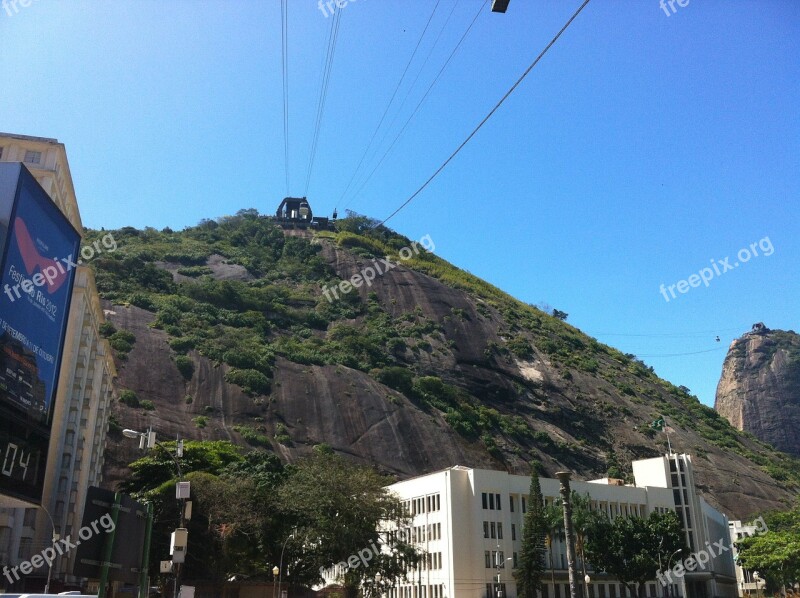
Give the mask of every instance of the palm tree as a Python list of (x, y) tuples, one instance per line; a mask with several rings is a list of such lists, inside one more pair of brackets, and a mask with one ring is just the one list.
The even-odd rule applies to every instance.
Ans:
[(564, 524), (563, 511), (557, 500), (552, 503), (545, 506), (544, 515), (547, 532), (546, 531), (545, 541), (549, 554), (551, 581), (555, 592), (554, 559), (554, 541), (556, 537), (560, 537), (564, 531)]
[[(587, 572), (586, 567), (585, 548), (588, 535), (595, 522), (598, 518), (603, 516), (600, 512), (591, 510), (591, 500), (588, 494), (580, 496), (577, 492), (573, 492), (571, 497), (573, 526), (575, 533), (575, 539), (576, 551), (580, 558), (582, 567), (583, 576), (585, 580)], [(585, 593), (588, 597), (588, 588)]]

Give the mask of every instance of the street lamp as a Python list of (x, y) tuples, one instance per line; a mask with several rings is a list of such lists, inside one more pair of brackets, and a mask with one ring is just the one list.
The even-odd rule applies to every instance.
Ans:
[[(284, 551), (289, 540), (294, 537), (294, 531), (288, 536), (285, 540), (281, 551), (280, 562), (278, 569), (278, 586), (279, 598), (282, 598), (281, 589), (282, 580), (283, 562)], [(273, 573), (276, 571), (273, 569)]]
[[(130, 429), (123, 429), (122, 434), (127, 438), (140, 440), (140, 449), (144, 449), (158, 447), (171, 457), (176, 466), (179, 483), (175, 497), (181, 492), (182, 474), (179, 458), (183, 456), (183, 441), (179, 439), (176, 443), (176, 450), (175, 455), (171, 452), (162, 444), (156, 440), (156, 434), (150, 429), (146, 432), (141, 432)], [(173, 598), (178, 598), (178, 590), (180, 587), (181, 562), (177, 562), (173, 561), (176, 566), (175, 571), (173, 594)], [(179, 518), (179, 529), (183, 530), (185, 525), (186, 497), (180, 496), (181, 504)]]
[(591, 578), (589, 574), (585, 574), (584, 578), (586, 593), (587, 598), (589, 598), (590, 594), (590, 586)]
[[(60, 536), (56, 533), (55, 529), (55, 525), (51, 515), (47, 509), (43, 506), (41, 506), (42, 510), (45, 512), (48, 517), (51, 524), (52, 533), (51, 538), (51, 544), (55, 547), (55, 543), (59, 540)], [(48, 560), (48, 573), (46, 585), (44, 591), (45, 594), (49, 593), (50, 583), (51, 583), (52, 565), (53, 559)]]
[(277, 578), (280, 572), (280, 570), (278, 566), (274, 566), (272, 570), (273, 576), (273, 598), (277, 597), (276, 596), (275, 578)]

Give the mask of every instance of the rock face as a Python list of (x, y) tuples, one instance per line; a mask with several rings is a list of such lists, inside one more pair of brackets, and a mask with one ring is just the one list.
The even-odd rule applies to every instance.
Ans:
[[(568, 468), (581, 480), (605, 477), (610, 467), (620, 465), (630, 473), (629, 460), (665, 454), (666, 438), (646, 426), (661, 414), (669, 416), (673, 449), (695, 455), (696, 478), (707, 501), (738, 519), (760, 510), (783, 508), (794, 500), (797, 490), (792, 480), (778, 479), (767, 468), (780, 460), (768, 454), (758, 464), (749, 456), (764, 450), (762, 446), (730, 429), (718, 415), (684, 390), (656, 377), (643, 363), (598, 343), (569, 325), (508, 298), (508, 303), (491, 300), (400, 263), (352, 293), (394, 321), (406, 321), (411, 332), (392, 356), (398, 367), (413, 371), (415, 377), (434, 377), (468, 398), (474, 409), (468, 412), (419, 400), (380, 382), (380, 375), (341, 364), (315, 365), (297, 363), (279, 355), (275, 361), (270, 394), (256, 397), (225, 381), (229, 366), (189, 350), (194, 369), (188, 381), (181, 375), (166, 331), (153, 328), (154, 313), (138, 307), (105, 304), (110, 322), (134, 334), (136, 341), (126, 359), (118, 361), (118, 387), (132, 390), (155, 405), (150, 411), (115, 402), (113, 413), (122, 427), (143, 430), (152, 425), (162, 439), (230, 440), (245, 447), (254, 443), (239, 432), (258, 429), (258, 443), (290, 463), (309, 454), (315, 444), (326, 443), (337, 452), (402, 479), (460, 464), (526, 474), (535, 459), (547, 476)], [(335, 276), (345, 281), (375, 261), (338, 244), (331, 238), (313, 238), (309, 231), (285, 231), (320, 245), (322, 258)], [(126, 465), (140, 456), (134, 442), (110, 433), (104, 476), (106, 487), (113, 487), (128, 474)], [(218, 256), (210, 256), (207, 265), (217, 278), (248, 280), (246, 271), (221, 270)], [(177, 282), (182, 282), (174, 264), (159, 262), (157, 266), (172, 273)], [(774, 354), (769, 362), (777, 367), (790, 357)]]
[(756, 324), (752, 331), (732, 342), (726, 358), (716, 394), (715, 409), (736, 428), (751, 433), (759, 439), (791, 455), (800, 456), (800, 335), (791, 331), (787, 332), (767, 329), (761, 324)]

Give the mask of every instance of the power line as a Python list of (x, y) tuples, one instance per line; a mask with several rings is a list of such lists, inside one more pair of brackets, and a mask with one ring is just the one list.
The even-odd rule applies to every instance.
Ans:
[(676, 357), (694, 355), (713, 352), (722, 350), (727, 347), (721, 346), (713, 349), (702, 350), (700, 351), (680, 353), (664, 354), (645, 354), (637, 355), (637, 357), (642, 358), (665, 357)]
[(551, 48), (587, 5), (590, 0), (585, 0), (556, 35), (552, 39), (520, 77), (497, 103), (487, 115), (468, 136), (445, 161), (414, 193), (393, 212), (386, 218), (375, 226), (383, 225), (392, 218), (414, 199), (434, 180), (492, 116)]
[(357, 165), (353, 173), (337, 203), (341, 201), (347, 193), (361, 166), (384, 120), (411, 65), (423, 39), (437, 10), (441, 0), (437, 0), (432, 11), (409, 59), (386, 107)]
[(354, 202), (366, 185), (389, 154), (410, 123), (416, 115), (454, 56), (467, 36), (489, 0), (485, 0), (476, 13), (469, 25), (429, 86), (424, 94), (415, 107), (411, 114), (368, 176), (361, 184), (356, 192), (352, 197)]
[(289, 91), (288, 68), (288, 0), (281, 0), (281, 13), (282, 67), (283, 103), (284, 156), (285, 160), (285, 173), (286, 195), (288, 197), (290, 188), (289, 165)]
[(328, 43), (321, 76), (320, 94), (317, 105), (317, 110), (315, 122), (315, 127), (312, 139), (309, 162), (304, 191), (304, 196), (307, 196), (320, 134), (324, 111), (338, 37), (340, 21), (342, 9), (334, 12), (331, 28), (328, 38)]

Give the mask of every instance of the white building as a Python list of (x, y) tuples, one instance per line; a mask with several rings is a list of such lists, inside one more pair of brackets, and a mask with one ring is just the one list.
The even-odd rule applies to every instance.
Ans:
[[(426, 553), (422, 567), (408, 572), (408, 580), (389, 591), (388, 598), (517, 598), (513, 573), (521, 549), (523, 518), (527, 508), (530, 477), (456, 466), (448, 469), (397, 483), (389, 487), (405, 502), (412, 517), (411, 527), (406, 532)], [(571, 485), (575, 492), (589, 496), (591, 508), (603, 511), (611, 517), (646, 516), (655, 511), (675, 510), (684, 523), (687, 543), (695, 553), (718, 540), (729, 546), (728, 519), (708, 504), (696, 493), (690, 455), (673, 455), (633, 462), (635, 485), (625, 485), (621, 480), (605, 479), (587, 482), (573, 481)], [(712, 557), (694, 572), (673, 576), (672, 595), (694, 598), (736, 597), (734, 565), (730, 551)], [(552, 550), (555, 585), (551, 580), (549, 556), (543, 598), (569, 598), (569, 585), (564, 541), (556, 539)], [(588, 591), (589, 598), (617, 598), (627, 595), (623, 585), (603, 573), (588, 570), (591, 579)], [(559, 480), (542, 478), (540, 482), (545, 502), (560, 504)], [(666, 596), (666, 587), (655, 580), (647, 585), (647, 596)], [(579, 561), (580, 580), (583, 585), (582, 565)], [(674, 561), (664, 566), (665, 570), (676, 565)]]
[[(103, 454), (109, 420), (113, 378), (116, 374), (108, 342), (100, 336), (98, 329), (104, 318), (92, 271), (83, 264), (76, 269), (55, 404), (42, 502), (42, 508), (0, 508), (0, 564), (14, 567), (51, 544), (53, 530), (62, 537), (76, 534), (80, 527), (87, 488), (102, 482)], [(24, 163), (61, 211), (78, 231), (83, 231), (64, 145), (53, 139), (0, 133), (0, 161)], [(56, 559), (51, 576), (56, 584), (77, 582), (69, 573), (76, 554), (72, 551)], [(0, 577), (0, 584), (7, 589), (37, 588), (43, 586), (48, 572), (45, 566), (12, 585), (6, 577)], [(0, 498), (0, 506), (8, 503)]]
[(763, 518), (759, 518), (758, 524), (744, 524), (739, 520), (735, 520), (729, 521), (730, 540), (733, 545), (732, 549), (735, 565), (736, 577), (739, 596), (748, 596), (753, 594), (758, 595), (760, 590), (763, 590), (766, 584), (765, 580), (756, 577), (757, 572), (745, 569), (740, 566), (737, 559), (738, 551), (734, 543), (744, 538), (761, 534), (767, 530)]

